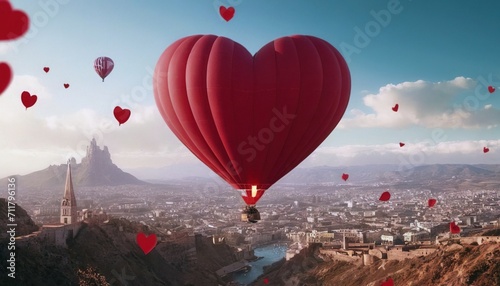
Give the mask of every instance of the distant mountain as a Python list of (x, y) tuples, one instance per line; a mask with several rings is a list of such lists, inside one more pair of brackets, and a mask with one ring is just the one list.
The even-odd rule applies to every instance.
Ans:
[[(339, 184), (367, 184), (418, 185), (434, 184), (437, 189), (441, 189), (441, 184), (446, 184), (451, 188), (457, 186), (465, 188), (481, 187), (492, 188), (500, 188), (500, 165), (492, 165), (444, 164), (424, 165), (412, 167), (397, 165), (379, 165), (351, 166), (338, 167), (328, 166), (321, 166), (305, 168), (295, 168), (275, 184), (320, 184), (324, 183)], [(192, 164), (182, 164), (178, 166), (170, 166), (162, 168), (140, 169), (134, 169), (134, 174), (149, 182), (159, 183), (170, 182), (175, 179), (185, 181), (189, 176), (189, 181), (193, 181), (195, 177), (202, 178), (219, 178), (206, 167)], [(342, 173), (350, 174), (347, 181), (342, 180)]]
[[(88, 147), (86, 155), (78, 165), (73, 157), (70, 162), (71, 164), (73, 183), (76, 187), (99, 186), (134, 185), (149, 184), (138, 179), (132, 175), (123, 171), (113, 163), (107, 145), (101, 150), (97, 145), (94, 138)], [(60, 189), (64, 185), (67, 169), (67, 164), (52, 165), (45, 169), (22, 176), (18, 176), (17, 181), (18, 188), (29, 190), (51, 189), (56, 188)], [(4, 177), (0, 182), (7, 181)]]
[(500, 170), (495, 172), (493, 167), (491, 170), (476, 166), (470, 165), (448, 164), (445, 165), (433, 165), (419, 166), (412, 169), (413, 173), (412, 178), (415, 179), (443, 179), (455, 177), (460, 177), (464, 179), (472, 179), (476, 178), (481, 177), (487, 178), (492, 176), (499, 175)]
[(348, 182), (362, 183), (366, 183), (379, 181), (384, 178), (389, 178), (396, 175), (393, 173), (398, 169), (398, 165), (367, 165), (365, 166), (350, 166), (342, 167), (322, 166), (306, 168), (297, 168), (293, 170), (279, 181), (278, 183), (289, 184), (304, 184), (327, 183), (346, 183), (342, 178), (343, 173), (349, 174)]
[(468, 182), (482, 183), (485, 182), (500, 186), (500, 165), (477, 165), (455, 164), (445, 164), (441, 165), (426, 165), (409, 168), (402, 168), (397, 165), (376, 165), (341, 167), (331, 167), (327, 166), (308, 168), (298, 168), (292, 171), (277, 183), (296, 184), (335, 183), (346, 183), (341, 177), (343, 173), (349, 174), (349, 178), (346, 182), (355, 184), (366, 183), (395, 184), (399, 182), (410, 182), (424, 184), (431, 182), (438, 183), (455, 182), (453, 183)]
[(200, 162), (194, 163), (182, 163), (156, 168), (135, 168), (123, 169), (126, 171), (141, 179), (146, 181), (157, 180), (164, 180), (181, 179), (188, 176), (205, 177), (207, 178), (212, 176), (216, 176), (214, 172)]

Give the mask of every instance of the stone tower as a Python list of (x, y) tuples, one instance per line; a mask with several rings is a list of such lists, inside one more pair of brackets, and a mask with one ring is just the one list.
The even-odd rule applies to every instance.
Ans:
[(60, 223), (65, 224), (72, 224), (77, 222), (77, 209), (76, 200), (75, 196), (72, 182), (71, 171), (70, 160), (68, 160), (67, 169), (67, 174), (64, 193), (61, 204), (61, 208)]

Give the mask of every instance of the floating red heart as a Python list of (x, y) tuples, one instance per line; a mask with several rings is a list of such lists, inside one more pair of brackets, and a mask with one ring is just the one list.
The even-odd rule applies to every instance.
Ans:
[(120, 125), (126, 122), (129, 118), (131, 114), (131, 111), (128, 109), (122, 109), (121, 107), (117, 106), (116, 105), (113, 112), (116, 119), (119, 123), (119, 125)]
[(389, 200), (391, 196), (389, 192), (387, 191), (385, 192), (383, 192), (380, 197), (379, 200), (382, 201), (387, 201)]
[(49, 72), (50, 68), (48, 67), (44, 67), (43, 69), (47, 74)]
[(392, 278), (390, 276), (387, 280), (381, 283), (381, 286), (394, 286), (394, 283)]
[(458, 225), (457, 226), (455, 222), (451, 222), (450, 225), (450, 232), (453, 234), (459, 234), (460, 232), (461, 231), (459, 226)]
[(65, 82), (64, 86), (66, 89), (69, 88), (70, 85), (66, 83)]
[(223, 6), (220, 6), (219, 10), (220, 14), (224, 20), (228, 21), (232, 19), (235, 13), (235, 9), (233, 7), (229, 7), (227, 8)]
[(23, 91), (21, 95), (21, 99), (23, 104), (26, 108), (26, 109), (33, 106), (36, 102), (37, 100), (37, 96), (35, 95), (29, 95), (31, 94), (27, 91)]
[(487, 147), (483, 147), (483, 152), (485, 153), (489, 152), (489, 148)]
[(491, 94), (492, 93), (495, 91), (495, 88), (492, 86), (488, 86), (488, 90)]
[(428, 200), (428, 206), (431, 207), (432, 207), (436, 204), (437, 200), (432, 198)]
[(348, 181), (347, 180), (349, 177), (349, 175), (345, 173), (342, 174), (342, 178), (344, 181)]
[(392, 109), (395, 113), (396, 112), (398, 111), (399, 105), (397, 104), (396, 103), (394, 107), (392, 107)]
[(405, 146), (405, 143), (400, 142), (399, 145), (401, 147)]
[(25, 34), (29, 27), (29, 19), (26, 13), (20, 10), (13, 10), (11, 6), (9, 1), (0, 1), (0, 40), (12, 40), (17, 38)]
[(145, 255), (146, 255), (153, 250), (157, 243), (157, 238), (155, 234), (154, 233), (147, 236), (143, 233), (141, 232), (137, 234), (136, 239), (137, 242), (139, 246), (143, 251)]
[(12, 72), (9, 65), (6, 63), (2, 63), (4, 62), (0, 63), (0, 95), (6, 90), (10, 83), (12, 79)]
[(263, 280), (264, 284), (268, 284), (269, 283), (269, 279), (268, 278), (264, 278)]

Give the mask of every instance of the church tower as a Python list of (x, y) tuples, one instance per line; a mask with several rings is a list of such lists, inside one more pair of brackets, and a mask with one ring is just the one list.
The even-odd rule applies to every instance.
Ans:
[(65, 186), (64, 195), (61, 204), (61, 208), (60, 223), (65, 224), (72, 224), (77, 222), (77, 209), (76, 200), (73, 187), (71, 173), (70, 160), (68, 160), (67, 174)]

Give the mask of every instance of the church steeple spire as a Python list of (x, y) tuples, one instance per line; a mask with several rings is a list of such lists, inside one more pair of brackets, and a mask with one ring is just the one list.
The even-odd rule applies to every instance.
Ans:
[(71, 169), (70, 160), (68, 160), (67, 167), (67, 174), (64, 193), (62, 200), (61, 207), (61, 213), (60, 222), (64, 224), (69, 224), (77, 222), (77, 212), (76, 208), (77, 208), (75, 195), (72, 182)]
[(73, 205), (76, 206), (76, 200), (73, 187), (71, 172), (71, 169), (70, 160), (68, 160), (67, 165), (67, 173), (65, 186), (64, 197), (62, 198), (69, 200), (71, 204), (69, 205)]

